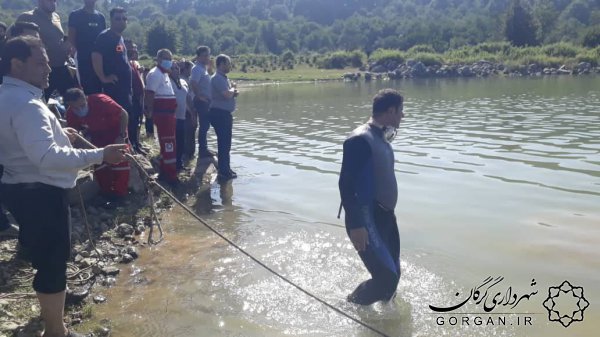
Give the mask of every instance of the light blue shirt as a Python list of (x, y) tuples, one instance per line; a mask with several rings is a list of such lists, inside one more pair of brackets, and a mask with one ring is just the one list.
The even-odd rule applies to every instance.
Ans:
[[(212, 99), (211, 84), (211, 78), (204, 65), (197, 62), (192, 68), (191, 73), (190, 82), (194, 82), (198, 87), (202, 95), (208, 97), (209, 101)], [(191, 97), (194, 98), (195, 94), (191, 88), (190, 89)]]
[(4, 166), (4, 174), (1, 181), (6, 184), (27, 183), (42, 183), (62, 188), (71, 188), (75, 186), (76, 181), (79, 170), (96, 164), (101, 164), (103, 160), (103, 149), (89, 150), (74, 149), (58, 120), (42, 101), (42, 90), (16, 78), (4, 76), (3, 83), (0, 87), (0, 164)]
[(231, 83), (227, 76), (217, 71), (211, 78), (212, 91), (212, 95), (211, 108), (215, 108), (227, 111), (231, 113), (235, 111), (236, 107), (236, 101), (235, 97), (226, 98), (222, 93), (231, 89)]

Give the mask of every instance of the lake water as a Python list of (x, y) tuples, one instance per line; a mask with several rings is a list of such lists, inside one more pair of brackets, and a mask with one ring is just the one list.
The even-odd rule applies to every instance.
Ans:
[[(600, 77), (557, 77), (540, 79), (436, 80), (391, 82), (294, 84), (251, 87), (241, 94), (235, 120), (232, 165), (240, 177), (231, 184), (207, 188), (189, 202), (212, 225), (274, 269), (348, 313), (393, 336), (597, 336), (600, 320)], [(96, 308), (95, 320), (112, 319), (114, 336), (172, 337), (179, 336), (377, 336), (290, 287), (220, 240), (178, 207), (164, 217), (167, 241), (145, 252), (134, 266), (125, 266), (116, 287), (105, 292), (110, 301)], [(342, 221), (336, 218), (339, 202), (337, 183), (341, 160), (341, 144), (351, 130), (368, 119), (371, 97), (382, 87), (400, 88), (406, 96), (405, 118), (394, 144), (400, 198), (396, 209), (401, 237), (402, 276), (395, 301), (362, 308), (347, 303), (344, 297), (369, 276), (346, 237)], [(565, 280), (582, 288), (589, 304), (582, 322), (574, 322), (567, 328), (549, 320), (543, 304), (551, 286), (559, 286)], [(448, 314), (435, 313), (428, 306), (449, 307), (465, 300), (488, 276), (505, 278), (489, 290), (488, 307), (496, 293), (534, 294), (514, 308), (499, 305), (489, 313), (473, 300)], [(561, 315), (576, 310), (577, 299), (565, 292), (556, 302)], [(486, 324), (491, 316), (493, 324), (474, 325), (477, 316)], [(532, 325), (522, 325), (527, 316)], [(466, 316), (470, 325), (462, 324)]]

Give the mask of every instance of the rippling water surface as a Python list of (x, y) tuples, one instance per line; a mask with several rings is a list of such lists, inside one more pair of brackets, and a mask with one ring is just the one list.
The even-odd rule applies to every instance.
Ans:
[[(240, 178), (227, 185), (217, 185), (197, 195), (190, 203), (203, 217), (265, 263), (336, 306), (393, 336), (595, 336), (600, 324), (600, 134), (600, 77), (575, 78), (413, 81), (409, 82), (302, 84), (253, 87), (241, 95), (235, 123), (232, 163)], [(165, 217), (167, 241), (145, 253), (135, 266), (126, 266), (117, 286), (107, 292), (110, 302), (97, 308), (96, 319), (111, 318), (115, 336), (376, 336), (369, 331), (342, 317), (287, 285), (227, 245), (177, 208)], [(337, 182), (341, 159), (341, 145), (347, 133), (367, 119), (372, 95), (383, 86), (394, 86), (406, 93), (405, 118), (394, 144), (400, 197), (397, 208), (401, 239), (402, 276), (395, 302), (360, 308), (345, 302), (346, 295), (368, 275), (349, 243), (336, 215), (339, 204)], [(462, 313), (483, 312), (483, 305), (469, 303), (451, 315), (435, 315), (428, 305), (449, 306), (459, 303), (488, 276), (505, 277), (493, 290), (504, 294), (509, 286), (520, 296), (537, 289), (538, 293), (515, 308), (496, 308), (492, 314), (471, 315)], [(564, 279), (584, 288), (589, 305), (584, 320), (566, 328), (549, 320), (543, 304), (550, 286), (560, 285)], [(498, 316), (506, 316), (506, 325), (472, 325), (475, 316), (497, 321)], [(517, 313), (530, 313), (532, 326), (517, 325)], [(470, 325), (448, 325), (451, 317), (469, 317)]]

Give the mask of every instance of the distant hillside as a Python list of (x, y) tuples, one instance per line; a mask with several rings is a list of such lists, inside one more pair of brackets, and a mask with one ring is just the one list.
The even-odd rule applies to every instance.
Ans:
[[(341, 49), (346, 50), (359, 49), (368, 53), (378, 48), (399, 49), (406, 50), (415, 45), (426, 44), (441, 52), (448, 49), (482, 42), (503, 40), (502, 28), (505, 14), (510, 4), (510, 0), (169, 0), (98, 0), (98, 8), (105, 13), (114, 6), (123, 6), (129, 10), (130, 22), (127, 34), (145, 48), (148, 30), (155, 25), (164, 24), (165, 29), (176, 39), (175, 48), (179, 53), (191, 54), (197, 44), (208, 44), (214, 51), (234, 54), (257, 53), (269, 53), (280, 54), (287, 50), (295, 52), (324, 52)], [(531, 11), (537, 24), (539, 40), (543, 43), (564, 41), (580, 44), (584, 34), (592, 27), (600, 25), (600, 0), (521, 0)], [(0, 20), (11, 23), (19, 12), (30, 9), (33, 0), (0, 0)], [(69, 11), (81, 6), (82, 0), (60, 0), (59, 9), (65, 27)]]

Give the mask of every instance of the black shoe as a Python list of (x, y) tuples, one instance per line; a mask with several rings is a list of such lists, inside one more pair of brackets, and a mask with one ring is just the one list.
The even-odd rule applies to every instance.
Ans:
[(230, 174), (218, 174), (217, 176), (217, 180), (222, 183), (226, 182), (235, 178)]

